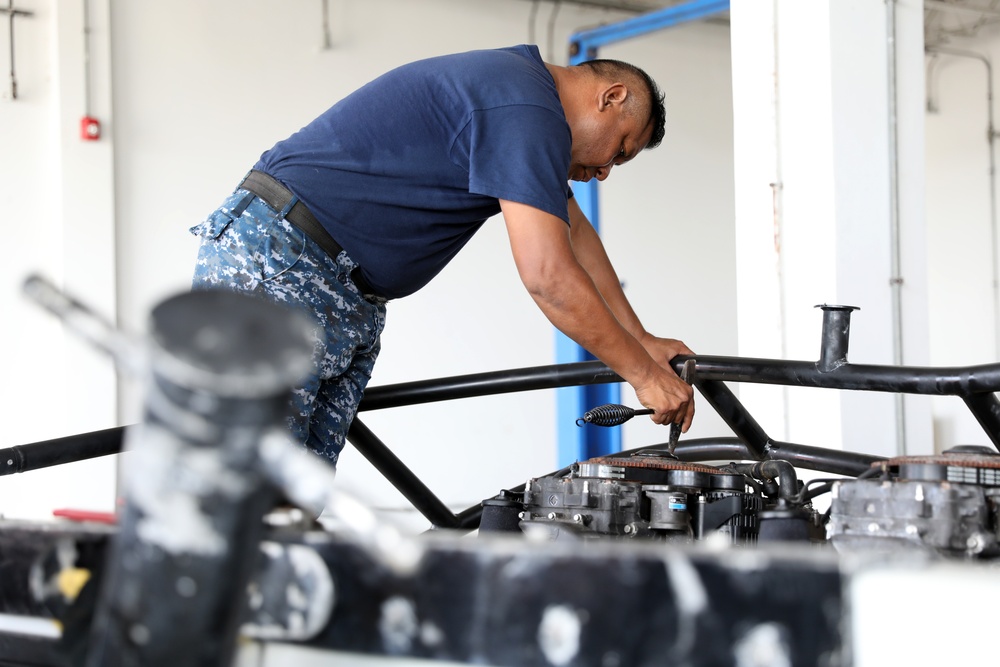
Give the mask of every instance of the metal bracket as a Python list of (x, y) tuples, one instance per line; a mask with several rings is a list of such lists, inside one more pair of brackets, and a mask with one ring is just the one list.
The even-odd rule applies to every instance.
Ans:
[(13, 0), (8, 0), (8, 6), (5, 8), (0, 8), (0, 14), (8, 16), (9, 27), (10, 61), (10, 80), (11, 100), (17, 100), (17, 84), (15, 72), (14, 25), (14, 18), (18, 16), (27, 17), (31, 17), (34, 13), (30, 11), (15, 9), (13, 5)]

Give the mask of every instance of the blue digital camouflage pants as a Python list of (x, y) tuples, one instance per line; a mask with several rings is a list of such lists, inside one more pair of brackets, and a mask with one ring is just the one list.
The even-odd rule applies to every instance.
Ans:
[(303, 309), (317, 320), (326, 332), (326, 340), (317, 342), (314, 371), (304, 385), (295, 389), (289, 425), (293, 437), (335, 465), (344, 446), (346, 434), (370, 377), (380, 346), (380, 336), (385, 323), (385, 304), (365, 300), (349, 276), (356, 265), (344, 251), (334, 258), (262, 200), (245, 190), (237, 189), (207, 220), (191, 228), (192, 233), (202, 238), (192, 288), (225, 288), (248, 293)]

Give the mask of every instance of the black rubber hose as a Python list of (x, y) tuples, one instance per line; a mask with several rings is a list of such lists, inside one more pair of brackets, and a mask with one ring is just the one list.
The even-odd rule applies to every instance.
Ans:
[(734, 464), (733, 468), (739, 472), (764, 481), (778, 481), (780, 497), (791, 502), (799, 493), (797, 476), (794, 467), (786, 461), (780, 460), (768, 460), (747, 464)]

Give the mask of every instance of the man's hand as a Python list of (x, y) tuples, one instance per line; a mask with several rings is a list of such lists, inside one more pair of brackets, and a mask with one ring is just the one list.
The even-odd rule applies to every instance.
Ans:
[(523, 283), (535, 302), (553, 325), (599, 359), (635, 388), (639, 402), (655, 411), (651, 417), (658, 424), (679, 423), (686, 432), (694, 416), (693, 389), (675, 374), (668, 364), (675, 354), (691, 354), (690, 350), (678, 341), (657, 338), (646, 333), (623, 293), (620, 282), (609, 262), (599, 238), (573, 200), (570, 207), (571, 228), (554, 215), (517, 202), (500, 200), (516, 267)]
[(694, 412), (693, 388), (677, 376), (668, 366), (660, 369), (647, 383), (633, 385), (639, 402), (645, 407), (655, 410), (650, 417), (655, 423), (663, 425), (680, 422), (682, 432), (687, 432), (693, 420)]
[(692, 355), (695, 353), (685, 345), (682, 341), (668, 338), (660, 338), (646, 332), (646, 334), (638, 339), (640, 342), (654, 360), (659, 364), (665, 368), (670, 369), (670, 362), (675, 356), (682, 355)]
[[(683, 391), (686, 398), (686, 405), (678, 405), (675, 412), (670, 415), (655, 412), (650, 419), (659, 424), (664, 424), (678, 422), (682, 424), (682, 432), (687, 432), (693, 420), (695, 410), (692, 387), (678, 378), (670, 365), (670, 361), (677, 355), (691, 355), (695, 353), (681, 341), (676, 339), (662, 338), (646, 333), (638, 339), (651, 357), (678, 383), (683, 386), (683, 390), (678, 388), (668, 389), (668, 393), (680, 400), (679, 391)], [(638, 393), (640, 388), (636, 387), (637, 398), (647, 407), (657, 409), (652, 405), (647, 405), (643, 401), (643, 396)], [(661, 415), (665, 420), (660, 421)]]

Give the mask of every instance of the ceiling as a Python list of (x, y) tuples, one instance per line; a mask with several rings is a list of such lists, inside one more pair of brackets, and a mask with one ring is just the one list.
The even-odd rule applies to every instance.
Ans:
[[(1000, 0), (924, 0), (924, 21), (925, 45), (929, 48), (962, 42), (981, 36), (983, 32), (1000, 25)], [(566, 0), (575, 4), (584, 5), (642, 13), (652, 11), (689, 1), (687, 0)], [(728, 19), (728, 13), (719, 14), (719, 19)]]
[(925, 47), (930, 48), (962, 42), (978, 37), (985, 31), (989, 31), (1000, 23), (1000, 0), (924, 0), (924, 21)]

